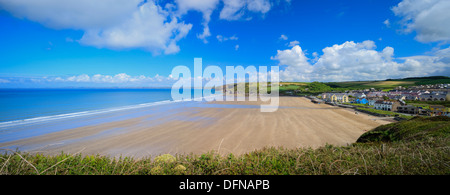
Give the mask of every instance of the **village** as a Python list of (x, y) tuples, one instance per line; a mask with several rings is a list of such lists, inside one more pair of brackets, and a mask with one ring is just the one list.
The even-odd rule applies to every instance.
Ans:
[(450, 101), (450, 84), (437, 84), (433, 85), (424, 85), (405, 87), (399, 86), (394, 89), (387, 91), (375, 90), (374, 88), (361, 90), (353, 90), (342, 93), (323, 93), (318, 96), (310, 96), (311, 101), (318, 104), (323, 103), (348, 108), (354, 108), (355, 110), (375, 115), (390, 116), (404, 116), (404, 118), (409, 118), (420, 115), (423, 116), (450, 116), (450, 110), (445, 101)]

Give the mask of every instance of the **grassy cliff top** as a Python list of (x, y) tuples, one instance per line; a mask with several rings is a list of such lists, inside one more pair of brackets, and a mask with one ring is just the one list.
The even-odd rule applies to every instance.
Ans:
[(362, 135), (357, 141), (359, 143), (375, 142), (382, 141), (386, 142), (405, 141), (421, 140), (439, 138), (448, 138), (450, 134), (450, 117), (442, 116), (438, 116), (434, 117), (415, 117), (409, 120), (398, 122), (380, 126)]

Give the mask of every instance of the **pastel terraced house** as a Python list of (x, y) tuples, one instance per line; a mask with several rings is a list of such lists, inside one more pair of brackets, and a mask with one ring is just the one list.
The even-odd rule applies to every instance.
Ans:
[(430, 113), (428, 113), (432, 116), (436, 116), (447, 115), (449, 113), (449, 109), (444, 106), (440, 105), (430, 105)]
[(322, 93), (322, 98), (328, 102), (340, 102), (342, 103), (349, 102), (348, 95), (347, 95), (344, 93), (324, 93), (323, 95)]
[(397, 101), (383, 100), (377, 100), (374, 104), (374, 108), (378, 110), (393, 111), (397, 111), (397, 106), (398, 108), (401, 104)]

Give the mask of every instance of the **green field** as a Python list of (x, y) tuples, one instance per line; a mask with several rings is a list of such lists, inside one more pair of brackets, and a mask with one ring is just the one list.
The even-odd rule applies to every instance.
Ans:
[(430, 105), (441, 105), (446, 107), (450, 107), (450, 101), (425, 101), (427, 102), (421, 101), (406, 101), (407, 104), (423, 107), (425, 109), (429, 108)]
[(344, 103), (342, 104), (349, 105), (350, 105), (358, 107), (364, 107), (362, 108), (367, 107), (374, 107), (374, 106), (366, 104), (362, 104), (352, 103)]
[(400, 79), (388, 79), (391, 81), (411, 81), (415, 82), (415, 85), (422, 85), (433, 84), (437, 84), (450, 83), (450, 77), (442, 76), (432, 76), (428, 77), (415, 77)]
[(395, 116), (398, 117), (406, 119), (410, 119), (414, 117), (412, 116), (406, 115), (395, 112), (382, 110), (379, 110), (371, 108), (357, 107), (356, 110), (369, 112), (372, 113), (376, 114), (387, 115), (393, 117)]
[(349, 89), (345, 88), (333, 88), (329, 86), (324, 83), (316, 82), (307, 83), (305, 82), (297, 82), (299, 83), (291, 82), (281, 82), (280, 85), (279, 90), (281, 95), (282, 95), (288, 92), (286, 91), (299, 91), (295, 94), (298, 95), (316, 95), (325, 92), (329, 92), (333, 91), (338, 92), (343, 92)]
[(328, 145), (316, 149), (308, 148), (287, 149), (281, 148), (267, 148), (237, 156), (231, 154), (223, 156), (216, 154), (214, 151), (200, 155), (165, 155), (154, 158), (149, 157), (141, 159), (125, 158), (112, 158), (101, 156), (90, 156), (63, 154), (55, 156), (32, 155), (19, 152), (12, 152), (0, 154), (0, 174), (5, 175), (118, 175), (331, 175), (415, 175), (419, 174), (428, 175), (450, 175), (450, 167), (447, 162), (450, 162), (450, 117), (433, 117), (425, 118), (417, 117), (410, 120), (380, 126), (362, 135), (356, 143), (346, 146), (336, 146)]
[(390, 79), (382, 81), (361, 81), (339, 82), (333, 82), (325, 83), (331, 87), (338, 88), (362, 89), (372, 88), (379, 89), (392, 89), (398, 86), (403, 86), (403, 87), (420, 85), (433, 84), (439, 84), (450, 83), (450, 77), (440, 76), (434, 76), (430, 77), (417, 77), (413, 78), (395, 79)]
[(398, 86), (404, 86), (402, 87), (408, 86), (412, 86), (416, 85), (414, 81), (355, 81), (351, 82), (335, 82), (325, 83), (328, 85), (332, 87), (337, 87), (355, 89), (368, 89), (372, 88), (379, 89), (392, 89)]
[[(442, 76), (435, 76), (431, 77), (419, 77), (415, 78), (395, 79), (390, 79), (382, 81), (360, 81), (338, 82), (280, 82), (279, 91), (281, 95), (315, 95), (326, 92), (344, 92), (350, 90), (364, 89), (368, 89), (373, 88), (379, 90), (388, 91), (393, 89), (398, 86), (406, 87), (411, 86), (415, 86), (425, 84), (439, 84), (450, 83), (450, 78)], [(245, 89), (247, 93), (249, 90), (249, 84), (245, 82)], [(267, 91), (270, 93), (270, 84)], [(259, 83), (255, 85), (257, 85), (259, 90)], [(297, 91), (297, 93), (293, 94), (294, 91)], [(235, 83), (235, 91), (237, 85)]]
[(300, 87), (307, 85), (302, 83), (301, 84), (297, 84), (291, 83), (290, 84), (284, 83), (280, 83), (280, 85), (279, 90), (282, 91), (294, 90), (298, 90), (302, 88)]

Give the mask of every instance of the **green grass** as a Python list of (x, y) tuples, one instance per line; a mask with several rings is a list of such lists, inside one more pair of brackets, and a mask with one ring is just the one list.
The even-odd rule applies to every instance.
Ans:
[(428, 77), (414, 77), (401, 79), (404, 81), (415, 81), (415, 85), (420, 85), (435, 84), (439, 84), (450, 83), (450, 77), (442, 76), (432, 76)]
[(437, 117), (415, 117), (410, 120), (390, 124), (377, 127), (371, 131), (367, 132), (360, 137), (357, 141), (362, 143), (369, 142), (376, 142), (380, 141), (389, 142), (401, 141), (420, 140), (439, 138), (448, 137), (450, 136), (450, 118), (443, 116), (439, 116)]
[[(400, 114), (401, 115), (396, 116), (404, 119), (408, 119), (406, 120), (414, 118), (416, 116), (412, 116)], [(427, 115), (426, 117), (428, 117)]]
[(356, 110), (364, 111), (377, 114), (386, 115), (393, 117), (395, 116), (398, 117), (406, 119), (410, 119), (414, 117), (415, 116), (411, 116), (402, 114), (396, 112), (381, 110), (379, 110), (371, 108), (357, 107)]
[(351, 105), (359, 107), (375, 107), (367, 104), (364, 104), (350, 103), (342, 103), (346, 105)]
[(450, 78), (447, 78), (443, 79), (434, 79), (424, 80), (418, 81), (414, 84), (419, 85), (435, 84), (439, 84), (450, 83)]
[(360, 81), (338, 82), (334, 82), (324, 83), (331, 87), (338, 88), (361, 89), (373, 88), (377, 89), (381, 89), (385, 91), (388, 91), (398, 86), (411, 86), (431, 84), (439, 84), (450, 83), (450, 78), (443, 76), (433, 76), (429, 77), (415, 77), (400, 79), (389, 79), (382, 81)]
[(283, 85), (279, 87), (279, 91), (281, 92), (286, 91), (292, 91), (297, 90), (302, 88), (298, 85), (288, 84), (290, 85)]
[[(398, 86), (412, 86), (426, 84), (431, 84), (450, 83), (450, 78), (443, 76), (435, 76), (431, 77), (419, 77), (400, 79), (390, 79), (382, 81), (360, 81), (338, 82), (329, 82), (325, 83), (317, 82), (280, 82), (281, 86), (279, 88), (280, 95), (291, 95), (293, 91), (300, 90), (296, 95), (315, 95), (326, 92), (344, 92), (350, 90), (363, 89), (367, 89), (374, 88), (379, 90), (388, 91), (393, 89)], [(249, 83), (245, 83), (245, 91), (248, 92), (249, 90)], [(268, 89), (269, 94), (271, 89), (269, 84)], [(237, 85), (235, 83), (235, 91)], [(257, 87), (257, 91), (259, 91), (259, 87)], [(260, 85), (256, 84), (258, 86)]]
[(243, 155), (236, 156), (232, 154), (222, 156), (212, 152), (199, 155), (190, 154), (173, 156), (167, 155), (154, 158), (149, 157), (141, 159), (126, 158), (112, 158), (101, 156), (90, 156), (62, 154), (54, 156), (33, 155), (19, 152), (11, 152), (0, 155), (0, 174), (15, 175), (150, 175), (301, 175), (339, 175), (352, 174), (374, 175), (385, 174), (389, 175), (422, 174), (441, 174), (446, 175), (450, 174), (450, 147), (449, 131), (450, 125), (449, 117), (442, 117), (422, 118), (418, 117), (405, 121), (381, 126), (362, 135), (356, 143), (346, 146), (336, 146), (328, 145), (316, 149), (308, 148), (289, 149), (272, 147), (254, 151)]
[(380, 110), (369, 108), (357, 108), (355, 109), (365, 111), (378, 114), (380, 114), (392, 116), (398, 115), (400, 114), (395, 112), (389, 111)]
[(426, 106), (429, 107), (431, 105), (442, 105), (446, 107), (450, 107), (450, 101), (414, 101), (409, 100), (405, 101), (405, 102), (412, 105)]
[(411, 86), (415, 85), (415, 81), (352, 81), (348, 82), (335, 82), (325, 83), (328, 85), (332, 87), (339, 88), (360, 89), (370, 89), (368, 88), (382, 89), (387, 91), (393, 89), (398, 86)]
[(318, 82), (304, 83), (305, 82), (299, 83), (295, 83), (292, 82), (288, 83), (280, 83), (283, 85), (279, 87), (280, 95), (291, 94), (293, 94), (288, 92), (290, 91), (292, 92), (298, 90), (295, 95), (317, 95), (326, 92), (342, 92), (347, 90), (349, 89), (343, 88), (333, 88), (323, 83)]

